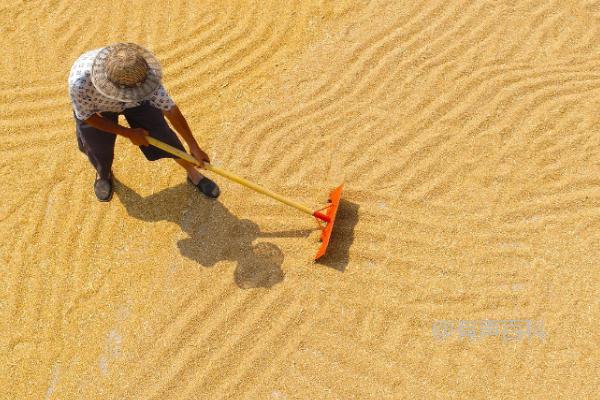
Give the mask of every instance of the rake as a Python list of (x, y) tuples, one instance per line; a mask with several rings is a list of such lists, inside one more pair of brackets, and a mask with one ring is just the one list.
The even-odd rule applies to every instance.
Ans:
[(338, 186), (329, 193), (328, 205), (316, 210), (312, 210), (307, 206), (287, 198), (276, 193), (261, 186), (220, 168), (207, 163), (201, 163), (189, 154), (154, 138), (150, 136), (145, 136), (150, 144), (193, 164), (198, 166), (202, 166), (207, 170), (222, 176), (228, 179), (274, 199), (282, 203), (292, 207), (315, 218), (321, 230), (321, 244), (315, 256), (316, 261), (325, 254), (330, 240), (336, 215), (339, 207), (343, 187), (343, 183)]

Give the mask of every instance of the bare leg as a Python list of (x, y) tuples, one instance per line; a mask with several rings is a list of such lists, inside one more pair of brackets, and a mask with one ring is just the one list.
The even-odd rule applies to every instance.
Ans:
[(197, 184), (203, 177), (203, 175), (198, 171), (194, 165), (184, 160), (180, 159), (173, 159), (186, 170), (189, 178), (191, 179), (194, 184)]

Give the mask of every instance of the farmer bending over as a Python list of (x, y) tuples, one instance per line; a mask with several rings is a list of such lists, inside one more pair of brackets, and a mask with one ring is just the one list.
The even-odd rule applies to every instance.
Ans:
[[(110, 201), (113, 192), (112, 167), (116, 137), (120, 135), (129, 139), (134, 145), (138, 145), (147, 159), (151, 161), (163, 158), (172, 158), (187, 171), (188, 180), (208, 197), (216, 198), (219, 194), (219, 188), (215, 183), (198, 172), (194, 165), (149, 144), (145, 136), (149, 135), (172, 146), (185, 151), (181, 142), (165, 121), (164, 115), (189, 146), (191, 154), (200, 162), (210, 162), (208, 155), (199, 147), (184, 117), (161, 83), (162, 72), (158, 60), (147, 50), (133, 43), (118, 43), (103, 48), (92, 50), (81, 55), (73, 65), (68, 79), (69, 91), (76, 123), (76, 133), (79, 149), (85, 153), (96, 170), (94, 190), (99, 201)], [(119, 114), (124, 114), (130, 128), (118, 125)]]

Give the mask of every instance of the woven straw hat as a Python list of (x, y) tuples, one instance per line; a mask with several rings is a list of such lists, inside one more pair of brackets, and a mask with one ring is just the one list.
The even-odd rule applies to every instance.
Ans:
[(134, 102), (142, 100), (153, 92), (161, 84), (162, 72), (159, 62), (148, 50), (134, 43), (115, 43), (100, 50), (94, 60), (91, 75), (93, 85), (104, 96), (123, 102)]

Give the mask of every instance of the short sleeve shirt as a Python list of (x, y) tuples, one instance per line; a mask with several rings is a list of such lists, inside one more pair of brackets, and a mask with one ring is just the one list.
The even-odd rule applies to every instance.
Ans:
[[(141, 105), (141, 101), (137, 102), (123, 102), (109, 98), (103, 95), (93, 86), (91, 78), (91, 73), (93, 62), (101, 48), (82, 54), (75, 62), (71, 69), (68, 80), (69, 94), (71, 99), (71, 103), (76, 116), (79, 120), (83, 120), (87, 119), (96, 113), (105, 112), (121, 112), (127, 108), (132, 108)], [(148, 100), (150, 104), (156, 108), (166, 111), (170, 110), (175, 104), (162, 84), (155, 91), (142, 100)]]

